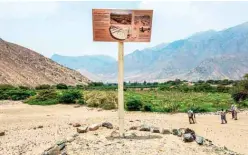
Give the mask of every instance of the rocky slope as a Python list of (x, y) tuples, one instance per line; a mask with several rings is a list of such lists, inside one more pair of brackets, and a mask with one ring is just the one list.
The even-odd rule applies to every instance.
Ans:
[(87, 78), (83, 76), (78, 72), (68, 68), (64, 67), (53, 61), (31, 50), (26, 48), (0, 39), (0, 84), (10, 84), (15, 85), (36, 86), (42, 84), (51, 84), (64, 83), (70, 85), (82, 84), (86, 84), (90, 82)]

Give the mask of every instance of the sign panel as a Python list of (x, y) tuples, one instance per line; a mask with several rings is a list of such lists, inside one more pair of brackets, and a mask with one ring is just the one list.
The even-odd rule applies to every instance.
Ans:
[(93, 39), (94, 41), (123, 42), (150, 42), (151, 39), (152, 21), (153, 10), (128, 10), (106, 9), (93, 9), (92, 11), (93, 23)]

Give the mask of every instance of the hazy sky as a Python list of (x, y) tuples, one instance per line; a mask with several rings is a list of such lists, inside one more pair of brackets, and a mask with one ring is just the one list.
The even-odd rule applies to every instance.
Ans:
[(16, 43), (34, 50), (48, 57), (55, 53), (63, 55), (77, 56), (82, 55), (105, 54), (117, 58), (117, 43), (93, 42), (92, 35), (92, 8), (111, 8), (134, 9), (154, 9), (152, 38), (150, 43), (125, 43), (125, 54), (130, 53), (137, 49), (142, 49), (147, 47), (151, 47), (164, 42), (169, 42), (187, 37), (196, 32), (212, 29), (219, 30), (240, 24), (248, 21), (248, 2), (154, 2), (150, 1), (134, 2), (99, 2), (0, 2), (0, 37), (5, 40)]

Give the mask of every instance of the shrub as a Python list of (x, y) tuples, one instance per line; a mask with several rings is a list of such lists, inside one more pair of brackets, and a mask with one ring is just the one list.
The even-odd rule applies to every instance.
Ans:
[(248, 97), (248, 93), (246, 92), (236, 92), (238, 93), (234, 93), (233, 92), (232, 97), (236, 103), (237, 102), (238, 102), (246, 100)]
[(25, 90), (29, 90), (31, 88), (24, 86), (19, 86), (19, 89)]
[(50, 85), (44, 84), (42, 85), (36, 86), (35, 89), (37, 90), (50, 89)]
[(81, 98), (81, 93), (79, 91), (75, 90), (66, 90), (66, 92), (65, 90), (59, 98), (59, 102), (62, 103), (76, 103), (76, 100)]
[(128, 100), (126, 106), (127, 106), (127, 110), (132, 111), (140, 111), (142, 107), (142, 103), (141, 100), (134, 98), (132, 98)]
[(60, 83), (56, 85), (56, 88), (59, 89), (68, 89), (67, 85), (62, 83)]
[(117, 93), (112, 91), (92, 91), (88, 92), (85, 92), (84, 98), (87, 105), (87, 106), (92, 107), (100, 107), (106, 110), (114, 109), (117, 108), (118, 99), (117, 97)]
[(9, 97), (6, 93), (5, 91), (1, 90), (0, 91), (0, 100), (5, 100), (9, 99)]
[(149, 112), (153, 111), (153, 105), (150, 103), (146, 103), (143, 108), (143, 111), (149, 111)]
[(31, 104), (34, 105), (50, 105), (59, 103), (58, 100), (57, 96), (58, 98), (58, 96), (55, 90), (51, 89), (47, 90), (43, 90), (39, 92), (36, 96), (33, 96), (26, 100), (25, 103)]
[(85, 102), (83, 98), (81, 98), (77, 100), (77, 103), (82, 105), (86, 103)]
[(22, 100), (26, 99), (31, 96), (34, 96), (36, 93), (33, 91), (18, 89), (14, 90), (10, 90), (7, 92), (7, 96), (8, 95), (10, 99), (15, 100)]
[(0, 90), (7, 90), (16, 89), (14, 86), (6, 84), (0, 84)]

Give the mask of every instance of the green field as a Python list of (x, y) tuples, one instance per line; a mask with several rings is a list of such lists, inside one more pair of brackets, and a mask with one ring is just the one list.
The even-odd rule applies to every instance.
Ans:
[(225, 108), (225, 109), (229, 108), (232, 103), (234, 103), (233, 99), (232, 99), (230, 94), (226, 93), (207, 93), (203, 92), (199, 93), (195, 92), (190, 92), (186, 93), (173, 91), (141, 91), (137, 92), (131, 91), (129, 91), (125, 93), (125, 100), (126, 104), (129, 99), (135, 98), (141, 101), (143, 105), (150, 105), (151, 107), (151, 111), (158, 112), (185, 112), (190, 108), (194, 109), (194, 111), (199, 112), (210, 112), (220, 110), (221, 108)]

